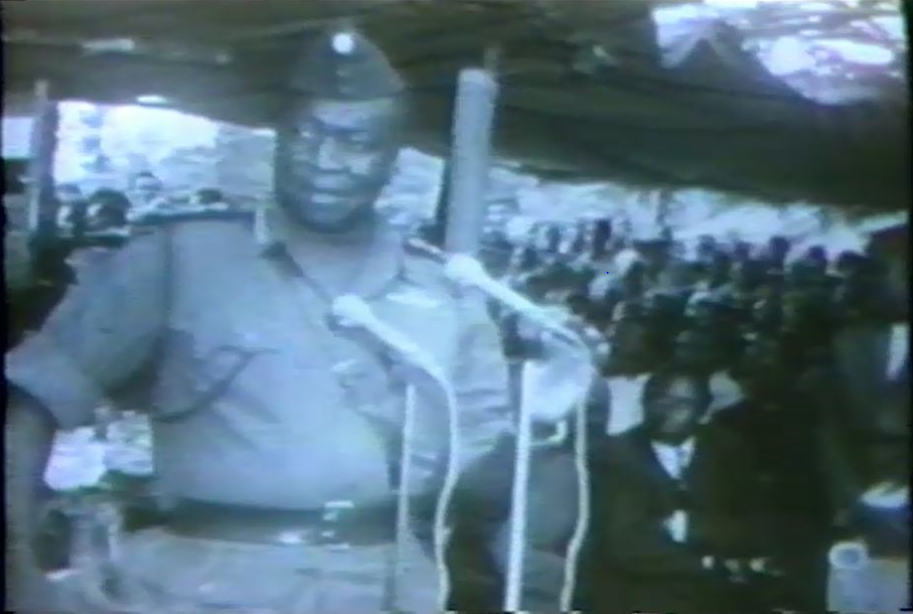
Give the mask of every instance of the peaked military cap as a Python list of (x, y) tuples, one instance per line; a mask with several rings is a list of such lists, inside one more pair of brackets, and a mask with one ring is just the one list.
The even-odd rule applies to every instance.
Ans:
[(404, 90), (404, 83), (381, 50), (354, 29), (345, 28), (329, 30), (320, 35), (315, 42), (308, 46), (293, 67), (289, 85), (294, 91), (315, 97), (344, 100), (361, 100), (393, 96)]

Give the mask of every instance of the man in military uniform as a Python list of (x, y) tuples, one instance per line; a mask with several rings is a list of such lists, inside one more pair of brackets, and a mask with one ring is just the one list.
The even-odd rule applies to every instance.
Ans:
[[(406, 247), (374, 213), (373, 204), (393, 169), (404, 112), (403, 84), (379, 50), (355, 32), (323, 35), (294, 68), (293, 97), (277, 130), (274, 216), (251, 230), (237, 219), (172, 220), (136, 238), (71, 291), (40, 332), (8, 355), (7, 378), (13, 392), (8, 419), (7, 487), (10, 536), (7, 576), (24, 609), (101, 612), (116, 604), (118, 611), (194, 612), (199, 611), (367, 612), (394, 609), (427, 613), (438, 608), (439, 576), (421, 536), (429, 535), (427, 516), (440, 490), (448, 456), (448, 412), (435, 391), (416, 386), (417, 427), (408, 486), (414, 513), (406, 548), (399, 554), (399, 582), (390, 582), (405, 388), (389, 353), (340, 333), (330, 316), (334, 298), (347, 293), (361, 297), (379, 318), (418, 342), (451, 379), (459, 415), (461, 491), (486, 490), (505, 497), (511, 488), (473, 470), (498, 448), (509, 428), (506, 370), (497, 334), (479, 297), (451, 285), (436, 263)], [(94, 580), (80, 575), (62, 605), (41, 601), (52, 596), (27, 544), (34, 531), (35, 507), (54, 432), (90, 423), (95, 408), (126, 393), (143, 392), (152, 417), (157, 488), (169, 517), (167, 525), (123, 536), (113, 590), (105, 594)]]

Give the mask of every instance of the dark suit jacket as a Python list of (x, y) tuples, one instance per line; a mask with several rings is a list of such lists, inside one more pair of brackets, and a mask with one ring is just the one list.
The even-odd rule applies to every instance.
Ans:
[(826, 552), (830, 542), (830, 525), (821, 452), (819, 448), (818, 424), (799, 394), (791, 393), (774, 406), (765, 408), (748, 399), (716, 415), (714, 421), (735, 431), (757, 454), (761, 483), (770, 509), (769, 524), (776, 537), (770, 541), (770, 554), (786, 577), (766, 584), (767, 595), (782, 605), (801, 612), (823, 612), (827, 575)]
[(833, 341), (835, 369), (808, 388), (806, 396), (815, 407), (820, 421), (821, 448), (824, 455), (822, 465), (828, 469), (827, 474), (831, 505), (835, 515), (853, 507), (858, 497), (871, 482), (891, 477), (902, 481), (908, 472), (909, 413), (910, 409), (909, 384), (910, 364), (908, 355), (897, 375), (891, 379), (887, 373), (890, 333), (889, 325), (858, 325), (840, 331)]
[(903, 484), (909, 473), (910, 375), (910, 357), (908, 352), (898, 372), (889, 375), (887, 371), (891, 330), (887, 324), (856, 326), (841, 330), (834, 340), (837, 373), (831, 386), (825, 387), (818, 399), (821, 405), (827, 457), (833, 503), (847, 524), (838, 528), (844, 531), (865, 536), (872, 549), (881, 552), (902, 552), (909, 543), (908, 510), (882, 511), (867, 508), (859, 503), (859, 497), (871, 484), (890, 478)]
[(827, 523), (824, 499), (823, 473), (816, 432), (818, 427), (816, 417), (805, 404), (801, 396), (793, 393), (772, 407), (763, 407), (748, 398), (714, 416), (713, 421), (722, 427), (732, 431), (751, 448), (757, 462), (760, 478), (767, 488), (768, 498), (775, 510), (784, 516), (782, 524), (802, 532), (806, 538), (811, 527), (826, 528)]
[(853, 404), (854, 419), (858, 421), (858, 426), (864, 426), (872, 416), (868, 410), (876, 398), (887, 392), (888, 384), (887, 370), (891, 332), (890, 326), (885, 323), (865, 323), (844, 328), (833, 338), (833, 346), (837, 369), (843, 384), (843, 392)]
[[(693, 457), (682, 481), (678, 482), (667, 474), (655, 454), (646, 432), (642, 427), (595, 443), (591, 453), (592, 515), (587, 553), (581, 575), (581, 596), (583, 605), (595, 611), (628, 611), (632, 609), (688, 611), (720, 607), (715, 588), (725, 586), (714, 574), (703, 569), (702, 558), (707, 555), (730, 558), (747, 558), (767, 555), (770, 542), (766, 511), (759, 500), (763, 491), (757, 484), (758, 476), (750, 451), (735, 434), (708, 424), (697, 433)], [(686, 509), (689, 516), (688, 535), (684, 543), (675, 543), (662, 524), (677, 509)]]

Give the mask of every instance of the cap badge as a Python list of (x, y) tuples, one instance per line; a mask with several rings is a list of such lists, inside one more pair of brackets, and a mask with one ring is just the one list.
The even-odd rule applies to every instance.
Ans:
[(333, 50), (342, 55), (349, 55), (354, 51), (355, 41), (351, 33), (345, 32), (335, 34), (332, 38), (332, 46)]

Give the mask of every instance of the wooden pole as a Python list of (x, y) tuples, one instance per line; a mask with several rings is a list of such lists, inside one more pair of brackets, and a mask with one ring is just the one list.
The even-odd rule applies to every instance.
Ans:
[(29, 208), (28, 213), (28, 231), (30, 235), (45, 238), (54, 234), (55, 216), (55, 204), (53, 171), (54, 155), (56, 150), (59, 115), (56, 103), (51, 96), (51, 87), (48, 80), (39, 80), (35, 86), (34, 109), (29, 166), (27, 175), (29, 184), (27, 188)]
[(53, 176), (52, 172), (58, 122), (57, 106), (51, 101), (49, 81), (43, 80), (35, 83), (31, 101), (32, 121), (28, 157), (22, 180), (24, 190), (22, 194), (4, 194), (4, 203), (8, 224), (4, 238), (4, 271), (7, 277), (7, 288), (14, 290), (27, 290), (35, 281), (38, 270), (34, 248), (42, 244), (41, 239), (53, 233), (55, 220)]

